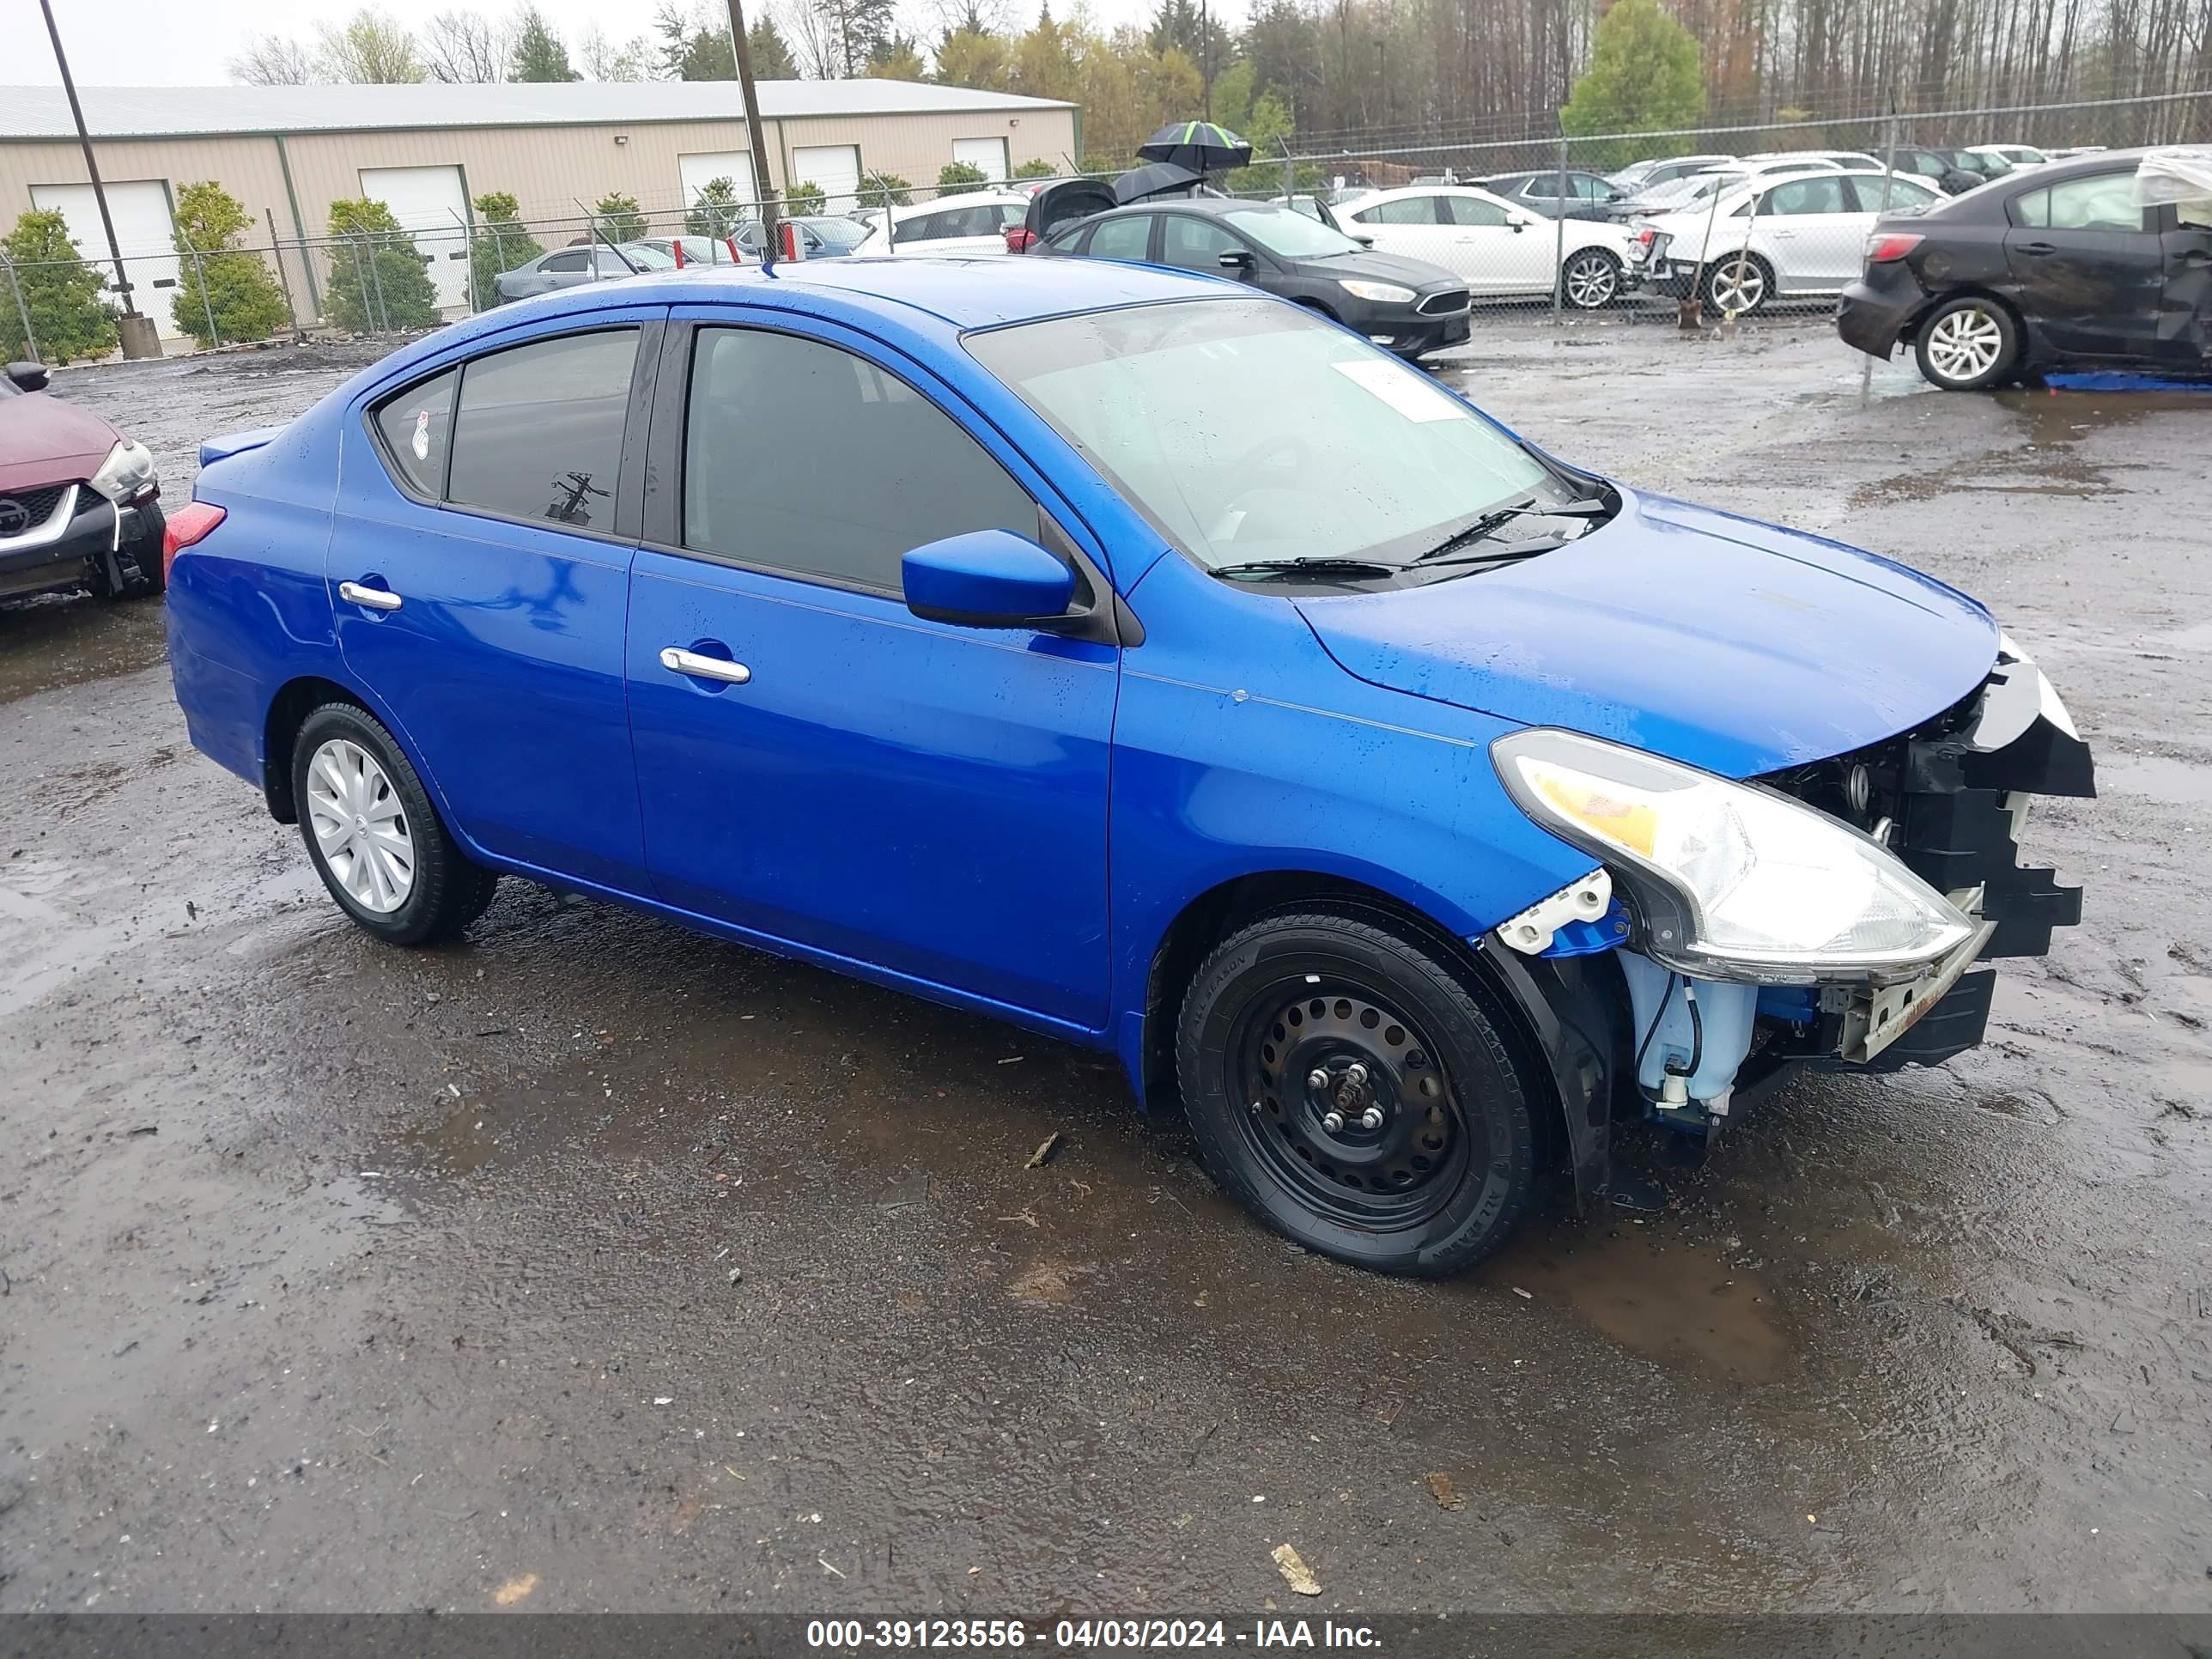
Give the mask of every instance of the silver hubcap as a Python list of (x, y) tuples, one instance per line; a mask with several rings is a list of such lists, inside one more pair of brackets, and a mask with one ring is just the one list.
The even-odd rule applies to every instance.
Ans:
[(1938, 320), (1929, 332), (1928, 344), (1929, 362), (1941, 378), (1950, 382), (1968, 382), (1989, 372), (1997, 362), (2004, 344), (2002, 327), (1996, 318), (1977, 306), (1952, 312)]
[(308, 769), (307, 805), (311, 830), (327, 867), (349, 896), (363, 908), (380, 915), (395, 911), (407, 901), (415, 878), (416, 856), (405, 810), (389, 778), (374, 756), (348, 739), (331, 739), (317, 749)]
[(1607, 304), (1613, 296), (1617, 281), (1611, 263), (1600, 256), (1586, 255), (1570, 262), (1565, 272), (1566, 295), (1571, 303), (1581, 308), (1595, 308)]
[(1711, 295), (1716, 308), (1725, 312), (1743, 313), (1754, 309), (1764, 297), (1765, 279), (1759, 266), (1747, 260), (1741, 264), (1729, 258), (1715, 270), (1711, 284)]

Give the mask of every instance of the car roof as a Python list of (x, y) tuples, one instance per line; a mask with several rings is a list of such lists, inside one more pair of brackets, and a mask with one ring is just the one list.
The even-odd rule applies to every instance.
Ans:
[(929, 212), (965, 206), (988, 205), (1027, 207), (1030, 197), (1006, 191), (965, 191), (904, 207), (894, 206), (891, 211), (894, 222)]
[(1485, 190), (1468, 183), (1453, 184), (1435, 183), (1431, 184), (1415, 184), (1379, 191), (1362, 200), (1358, 205), (1363, 209), (1380, 203), (1407, 197), (1440, 194), (1468, 196), (1491, 201), (1502, 207), (1511, 209), (1514, 204), (1502, 201)]

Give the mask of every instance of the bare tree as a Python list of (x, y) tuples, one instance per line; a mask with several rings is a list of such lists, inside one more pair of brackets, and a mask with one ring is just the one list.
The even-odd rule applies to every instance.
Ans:
[(801, 1), (785, 8), (777, 22), (791, 45), (804, 78), (820, 80), (837, 77), (844, 60), (843, 42), (836, 21), (815, 5)]
[(294, 38), (270, 35), (255, 40), (243, 54), (230, 60), (226, 67), (234, 80), (246, 84), (268, 86), (309, 84), (316, 78), (308, 52)]
[(404, 27), (387, 21), (364, 8), (342, 26), (319, 23), (315, 64), (321, 78), (335, 82), (379, 84), (419, 82), (427, 78), (413, 35)]
[(651, 46), (644, 35), (635, 36), (617, 48), (595, 22), (579, 37), (574, 61), (591, 81), (619, 82), (642, 82), (655, 78)]
[(422, 59), (432, 79), (447, 83), (489, 83), (503, 80), (512, 46), (511, 27), (472, 9), (438, 13), (423, 28), (419, 42)]

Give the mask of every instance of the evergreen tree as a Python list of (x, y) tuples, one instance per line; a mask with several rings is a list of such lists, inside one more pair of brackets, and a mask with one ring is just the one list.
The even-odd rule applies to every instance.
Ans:
[(338, 240), (332, 249), (325, 306), (331, 322), (355, 332), (435, 327), (440, 321), (435, 289), (428, 271), (431, 257), (418, 251), (383, 202), (365, 198), (333, 200), (329, 210), (329, 234)]
[(970, 163), (956, 161), (945, 165), (940, 170), (938, 179), (939, 198), (983, 188), (989, 181), (983, 169)]
[(863, 206), (879, 209), (886, 205), (901, 207), (911, 205), (911, 186), (909, 181), (898, 175), (883, 171), (871, 171), (862, 174), (860, 180), (860, 197)]
[(747, 33), (756, 80), (792, 80), (799, 78), (791, 48), (770, 16), (763, 13), (748, 27)]
[(500, 302), (495, 280), (499, 274), (517, 269), (540, 256), (545, 249), (521, 224), (518, 200), (510, 193), (493, 191), (477, 197), (474, 204), (478, 221), (470, 254), (475, 308), (483, 311)]
[[(1655, 0), (1618, 0), (1599, 21), (1593, 38), (1589, 68), (1577, 80), (1559, 121), (1569, 135), (1614, 134), (1692, 127), (1702, 120), (1706, 105), (1698, 42)], [(1666, 140), (1645, 145), (1629, 141), (1578, 147), (1577, 159), (1581, 165), (1604, 169), (1620, 167), (1644, 155), (1671, 153)]]
[(252, 222), (243, 205), (212, 180), (185, 184), (178, 189), (173, 216), (173, 240), (179, 253), (179, 284), (171, 303), (176, 325), (203, 346), (265, 339), (287, 326), (288, 311), (276, 279), (258, 254), (239, 250), (236, 241)]
[(793, 184), (784, 191), (783, 210), (786, 216), (795, 218), (822, 216), (828, 202), (822, 186), (813, 183), (803, 181)]
[(509, 79), (518, 82), (565, 82), (582, 80), (581, 73), (572, 67), (564, 42), (535, 5), (526, 3), (517, 15)]
[(747, 216), (740, 210), (738, 195), (733, 179), (724, 176), (712, 179), (699, 189), (686, 212), (685, 230), (688, 234), (722, 239), (732, 236)]
[[(104, 356), (117, 346), (116, 312), (101, 298), (104, 279), (100, 271), (82, 260), (59, 210), (25, 211), (2, 245), (31, 322), (41, 361), (65, 364), (76, 359)], [(0, 348), (10, 359), (25, 356), (28, 350), (15, 305), (0, 300)]]
[(592, 207), (594, 223), (599, 234), (612, 241), (636, 240), (647, 234), (648, 222), (636, 198), (622, 192), (610, 192), (600, 198)]

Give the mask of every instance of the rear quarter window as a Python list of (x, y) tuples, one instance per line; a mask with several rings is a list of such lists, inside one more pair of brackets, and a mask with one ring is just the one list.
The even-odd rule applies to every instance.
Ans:
[(453, 398), (459, 370), (448, 369), (386, 398), (376, 407), (371, 417), (381, 440), (386, 463), (405, 489), (416, 495), (434, 501), (443, 495), (452, 424)]

